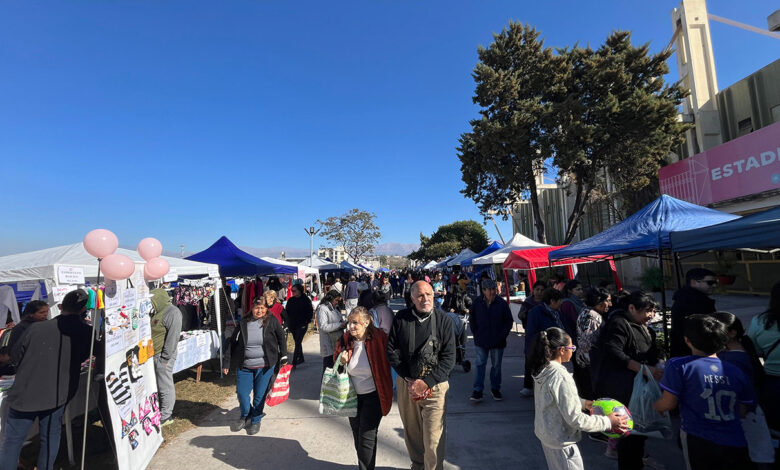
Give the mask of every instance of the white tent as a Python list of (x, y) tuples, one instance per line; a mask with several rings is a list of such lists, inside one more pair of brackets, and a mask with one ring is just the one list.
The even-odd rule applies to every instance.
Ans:
[(319, 269), (301, 264), (298, 264), (283, 260), (270, 257), (261, 257), (259, 258), (270, 263), (288, 266), (295, 267), (299, 269), (299, 277), (301, 273), (306, 274), (319, 274)]
[(502, 264), (512, 251), (533, 248), (548, 247), (549, 245), (542, 244), (524, 236), (518, 232), (504, 247), (486, 255), (476, 258), (472, 260), (472, 265)]
[(423, 266), (422, 267), (423, 270), (429, 270), (434, 269), (437, 265), (438, 264), (434, 261), (431, 261), (429, 262)]
[(321, 271), (334, 270), (340, 270), (342, 266), (323, 259), (316, 255), (313, 255), (310, 259), (308, 257), (301, 262), (300, 265), (305, 266), (310, 266), (316, 268)]
[[(59, 273), (61, 269), (75, 270), (83, 273), (84, 279), (96, 279), (98, 264), (97, 260), (85, 250), (82, 243), (73, 244), (0, 257), (0, 283), (9, 283), (30, 280), (44, 280), (50, 306), (53, 305), (52, 293), (55, 286), (68, 283), (60, 281)], [(169, 263), (171, 269), (170, 273), (180, 276), (218, 276), (218, 265), (203, 263), (165, 256), (160, 256)], [(138, 279), (143, 280), (143, 269), (145, 262), (136, 251), (118, 248), (116, 253), (126, 255), (134, 261), (136, 268), (132, 279)], [(53, 317), (58, 312), (52, 312)]]
[(451, 266), (460, 265), (460, 262), (477, 254), (468, 248), (465, 248), (456, 256), (447, 262), (447, 266)]

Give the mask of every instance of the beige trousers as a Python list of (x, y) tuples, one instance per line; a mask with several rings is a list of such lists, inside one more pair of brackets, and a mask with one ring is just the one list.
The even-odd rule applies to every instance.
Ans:
[(398, 376), (396, 383), (399, 412), (404, 428), (404, 440), (412, 463), (411, 470), (443, 470), (443, 465), (445, 454), (446, 430), (446, 394), (449, 388), (448, 382), (442, 382), (433, 387), (433, 394), (430, 398), (417, 402), (412, 401), (408, 394), (406, 381)]

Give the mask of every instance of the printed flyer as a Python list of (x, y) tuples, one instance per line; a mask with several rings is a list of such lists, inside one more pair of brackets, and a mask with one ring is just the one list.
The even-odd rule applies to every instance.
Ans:
[[(131, 287), (117, 286), (117, 292), (111, 297), (122, 299), (121, 303), (111, 302), (113, 306), (105, 309), (104, 335), (106, 356), (104, 381), (107, 393), (119, 470), (141, 470), (147, 467), (163, 440), (161, 430), (159, 401), (154, 370), (154, 350), (151, 338), (150, 318), (151, 304), (150, 300)], [(116, 284), (125, 284), (122, 280)]]

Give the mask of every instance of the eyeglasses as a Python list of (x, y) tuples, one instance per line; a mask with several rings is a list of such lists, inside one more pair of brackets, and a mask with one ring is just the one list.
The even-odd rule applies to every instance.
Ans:
[(572, 351), (576, 351), (577, 347), (578, 346), (572, 345), (570, 346), (564, 346), (564, 348), (569, 350)]

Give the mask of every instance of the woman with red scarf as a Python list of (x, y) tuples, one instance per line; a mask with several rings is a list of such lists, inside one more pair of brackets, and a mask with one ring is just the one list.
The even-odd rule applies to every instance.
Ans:
[(263, 295), (265, 300), (265, 304), (269, 311), (278, 321), (284, 328), (285, 332), (288, 330), (287, 313), (281, 302), (278, 301), (276, 291), (272, 290), (266, 290)]

